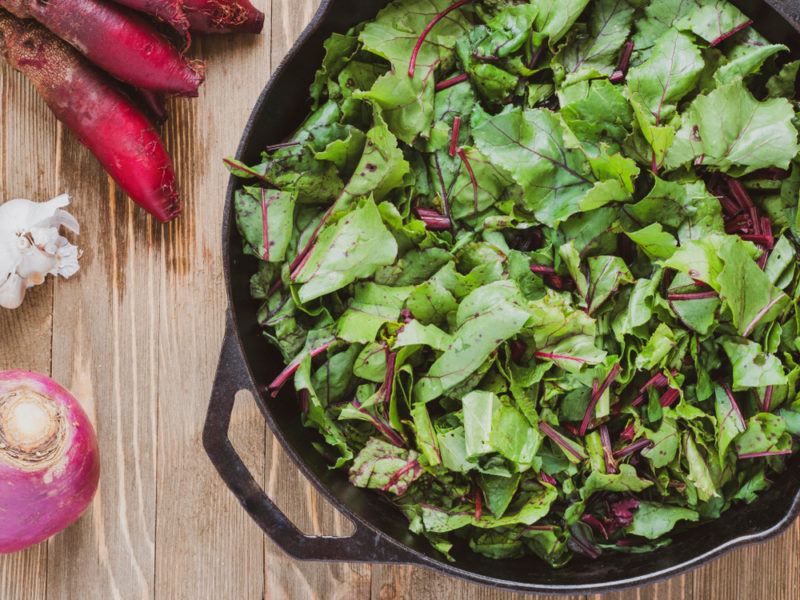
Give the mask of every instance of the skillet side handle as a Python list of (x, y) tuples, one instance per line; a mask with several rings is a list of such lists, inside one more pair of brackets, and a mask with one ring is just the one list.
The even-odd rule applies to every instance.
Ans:
[(216, 374), (203, 433), (203, 445), (211, 461), (226, 484), (249, 514), (264, 531), (284, 552), (297, 559), (322, 561), (408, 563), (415, 562), (411, 555), (383, 536), (356, 522), (355, 534), (351, 537), (315, 536), (305, 535), (288, 519), (259, 486), (231, 444), (228, 434), (236, 393), (241, 390), (251, 390), (254, 396), (258, 393), (254, 390), (229, 313), (227, 319), (226, 332)]

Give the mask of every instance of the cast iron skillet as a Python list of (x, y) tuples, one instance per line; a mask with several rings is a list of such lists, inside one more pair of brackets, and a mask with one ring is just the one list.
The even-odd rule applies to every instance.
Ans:
[[(492, 561), (463, 548), (455, 550), (456, 563), (445, 562), (424, 539), (409, 533), (403, 514), (373, 492), (352, 487), (343, 472), (330, 470), (322, 456), (308, 443), (315, 434), (301, 425), (298, 404), (287, 386), (278, 398), (270, 399), (265, 388), (283, 367), (280, 355), (263, 340), (256, 322), (257, 303), (249, 297), (249, 277), (256, 269), (254, 259), (243, 256), (241, 239), (234, 224), (233, 197), (240, 182), (232, 178), (228, 186), (223, 225), (223, 263), (229, 301), (226, 331), (204, 431), (204, 446), (216, 469), (250, 515), (283, 550), (297, 559), (417, 564), (475, 582), (527, 592), (587, 594), (649, 583), (689, 570), (743, 544), (769, 539), (788, 527), (800, 512), (800, 457), (794, 457), (785, 473), (752, 505), (735, 507), (720, 518), (676, 537), (670, 546), (645, 555), (606, 554), (596, 561), (576, 557), (565, 568), (555, 570), (535, 558)], [(271, 429), (302, 472), (333, 505), (355, 523), (355, 535), (347, 538), (305, 535), (294, 526), (256, 483), (227, 438), (235, 394), (240, 390), (250, 390)], [(320, 10), (263, 90), (245, 130), (236, 156), (248, 164), (257, 163), (263, 147), (282, 140), (299, 125), (308, 111), (308, 87), (323, 56), (323, 41), (333, 32), (343, 32), (353, 25), (373, 17), (389, 0), (323, 0)], [(784, 42), (796, 51), (800, 48), (800, 0), (734, 0), (755, 21), (756, 28), (774, 42)]]

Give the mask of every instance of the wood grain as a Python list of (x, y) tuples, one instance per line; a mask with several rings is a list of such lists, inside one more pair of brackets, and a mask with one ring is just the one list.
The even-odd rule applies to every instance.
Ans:
[[(220, 224), (227, 176), (219, 159), (234, 152), (250, 110), (270, 73), (311, 18), (320, 0), (255, 0), (267, 14), (265, 35), (198, 39), (192, 53), (209, 61), (208, 80), (197, 100), (171, 100), (171, 118), (163, 133), (174, 159), (186, 206), (182, 219), (168, 226), (157, 225), (123, 197), (89, 154), (58, 126), (28, 83), (0, 65), (0, 201), (19, 195), (45, 199), (67, 190), (74, 196), (74, 212), (84, 227), (79, 243), (86, 250), (80, 275), (72, 280), (52, 282), (33, 291), (21, 311), (0, 311), (0, 369), (25, 368), (53, 374), (80, 397), (96, 426), (102, 450), (102, 485), (92, 508), (76, 526), (45, 544), (16, 555), (0, 557), (0, 600), (101, 599), (269, 599), (485, 600), (520, 599), (524, 596), (472, 585), (424, 569), (401, 566), (306, 563), (292, 560), (263, 535), (220, 481), (201, 449), (201, 432), (223, 330), (225, 305), (220, 252)], [(693, 573), (652, 586), (603, 596), (615, 600), (725, 600), (739, 597), (793, 600), (800, 597), (800, 525), (777, 540), (737, 551)], [(233, 444), (271, 497), (304, 532), (347, 536), (352, 526), (317, 494), (268, 432), (248, 393), (237, 396), (230, 433)]]
[[(46, 200), (59, 194), (56, 168), (59, 136), (56, 124), (34, 90), (22, 77), (0, 62), (0, 202), (17, 197)], [(31, 370), (49, 374), (51, 370), (51, 358), (53, 283), (49, 282), (28, 293), (24, 311), (9, 311), (0, 309), (0, 370), (15, 369)], [(46, 593), (48, 547), (45, 543), (24, 552), (9, 556), (0, 556), (0, 597), (4, 600), (43, 600)]]

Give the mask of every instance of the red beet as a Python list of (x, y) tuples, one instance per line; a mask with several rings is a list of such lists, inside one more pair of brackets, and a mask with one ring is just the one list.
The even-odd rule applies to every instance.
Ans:
[(0, 10), (0, 53), (10, 65), (28, 77), (54, 113), (98, 159), (106, 170), (132, 199), (161, 221), (170, 221), (180, 213), (180, 203), (175, 187), (172, 163), (158, 134), (143, 113), (126, 97), (113, 86), (113, 82), (83, 61), (76, 52), (35, 23), (21, 21)]
[(43, 2), (36, 0), (0, 0), (0, 5), (18, 17), (35, 19), (56, 35), (74, 47), (92, 62), (118, 79), (137, 87), (163, 93), (196, 96), (198, 88), (204, 78), (202, 64), (187, 61), (177, 49), (146, 20), (116, 5), (104, 3), (100, 0), (50, 0)]
[(152, 16), (159, 20), (168, 24), (178, 32), (184, 35), (188, 34), (189, 28), (189, 22), (183, 9), (182, 0), (114, 0), (115, 3), (125, 6), (129, 8)]
[(219, 34), (235, 32), (258, 33), (262, 32), (264, 21), (264, 13), (253, 7), (249, 0), (183, 0), (183, 7), (188, 18), (192, 31), (209, 34)]
[(21, 371), (0, 372), (0, 493), (0, 553), (16, 552), (38, 543), (59, 532), (77, 520), (89, 505), (98, 487), (100, 467), (99, 454), (94, 430), (82, 408), (66, 390), (45, 376)]

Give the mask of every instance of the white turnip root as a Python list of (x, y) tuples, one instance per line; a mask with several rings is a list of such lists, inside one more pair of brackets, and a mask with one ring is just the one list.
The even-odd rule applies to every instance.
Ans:
[(16, 552), (43, 541), (74, 523), (88, 507), (98, 487), (100, 467), (98, 448), (93, 428), (82, 408), (70, 393), (46, 376), (22, 371), (0, 372), (0, 553)]

